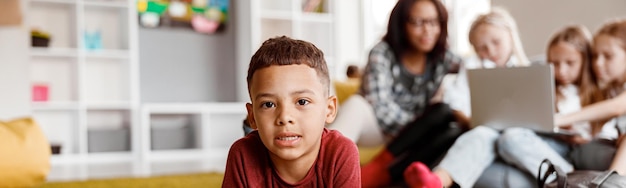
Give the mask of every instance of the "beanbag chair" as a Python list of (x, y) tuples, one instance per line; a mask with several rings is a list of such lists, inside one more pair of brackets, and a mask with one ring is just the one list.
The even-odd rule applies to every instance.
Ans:
[(51, 151), (50, 146), (44, 134), (39, 126), (30, 118), (23, 118), (7, 122), (0, 121), (0, 187), (31, 187), (39, 185), (45, 181), (50, 169), (50, 159)]

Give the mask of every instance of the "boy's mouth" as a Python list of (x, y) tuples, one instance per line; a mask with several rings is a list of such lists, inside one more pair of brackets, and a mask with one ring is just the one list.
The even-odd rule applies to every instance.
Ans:
[(282, 133), (278, 135), (275, 138), (275, 143), (279, 146), (286, 147), (290, 147), (294, 146), (299, 142), (302, 137), (303, 136), (299, 135), (291, 133)]
[(286, 141), (295, 140), (301, 137), (302, 136), (289, 136), (285, 137), (278, 137), (277, 139), (282, 141)]

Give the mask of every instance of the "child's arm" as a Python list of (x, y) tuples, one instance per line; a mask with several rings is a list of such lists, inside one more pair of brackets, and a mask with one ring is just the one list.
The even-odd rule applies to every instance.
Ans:
[(555, 124), (558, 126), (563, 126), (570, 125), (574, 123), (588, 121), (593, 121), (610, 118), (622, 115), (626, 113), (626, 92), (621, 93), (621, 94), (614, 98), (599, 102), (585, 107), (579, 111), (561, 116), (557, 116), (555, 119)]
[(617, 145), (617, 150), (613, 159), (610, 169), (617, 171), (618, 173), (619, 174), (623, 176), (626, 175), (626, 135), (622, 134), (618, 140)]
[(343, 143), (345, 146), (338, 150), (342, 151), (334, 151), (342, 153), (334, 160), (337, 160), (335, 169), (336, 173), (334, 183), (332, 181), (333, 187), (360, 188), (361, 186), (361, 172), (358, 149), (354, 143), (346, 139)]
[(403, 124), (410, 121), (414, 118), (414, 113), (405, 111), (394, 100), (394, 95), (392, 92), (394, 83), (391, 71), (392, 62), (384, 56), (385, 52), (380, 50), (373, 50), (369, 56), (368, 64), (365, 69), (362, 79), (362, 95), (373, 106), (376, 117), (384, 122), (381, 126), (385, 131), (393, 130), (395, 125)]
[(222, 185), (223, 188), (238, 187), (248, 187), (251, 185), (247, 185), (247, 179), (245, 171), (243, 165), (244, 164), (243, 153), (240, 152), (242, 148), (237, 146), (239, 142), (235, 142), (231, 147), (228, 156), (223, 180)]

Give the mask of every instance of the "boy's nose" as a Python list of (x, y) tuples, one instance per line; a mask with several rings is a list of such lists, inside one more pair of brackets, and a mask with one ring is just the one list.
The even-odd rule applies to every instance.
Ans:
[(291, 120), (287, 120), (279, 119), (278, 124), (280, 125), (293, 124), (293, 121)]
[(280, 111), (277, 120), (277, 125), (282, 125), (293, 124), (294, 122), (293, 118), (291, 116), (288, 112), (288, 110), (285, 110), (283, 106), (282, 108), (284, 109), (280, 109)]

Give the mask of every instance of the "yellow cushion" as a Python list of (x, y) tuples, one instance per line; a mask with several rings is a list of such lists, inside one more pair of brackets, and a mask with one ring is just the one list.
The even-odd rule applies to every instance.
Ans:
[(356, 93), (358, 91), (360, 84), (360, 80), (358, 79), (349, 79), (345, 81), (335, 81), (334, 84), (336, 95), (338, 99), (338, 103), (341, 104), (348, 98), (352, 95)]
[(40, 127), (30, 118), (24, 118), (6, 122), (0, 121), (0, 187), (31, 187), (36, 186), (44, 182), (50, 169), (50, 160), (51, 151), (50, 146)]
[(360, 159), (360, 163), (361, 165), (365, 165), (367, 164), (382, 151), (385, 147), (384, 145), (379, 145), (381, 146), (371, 147), (358, 147)]

